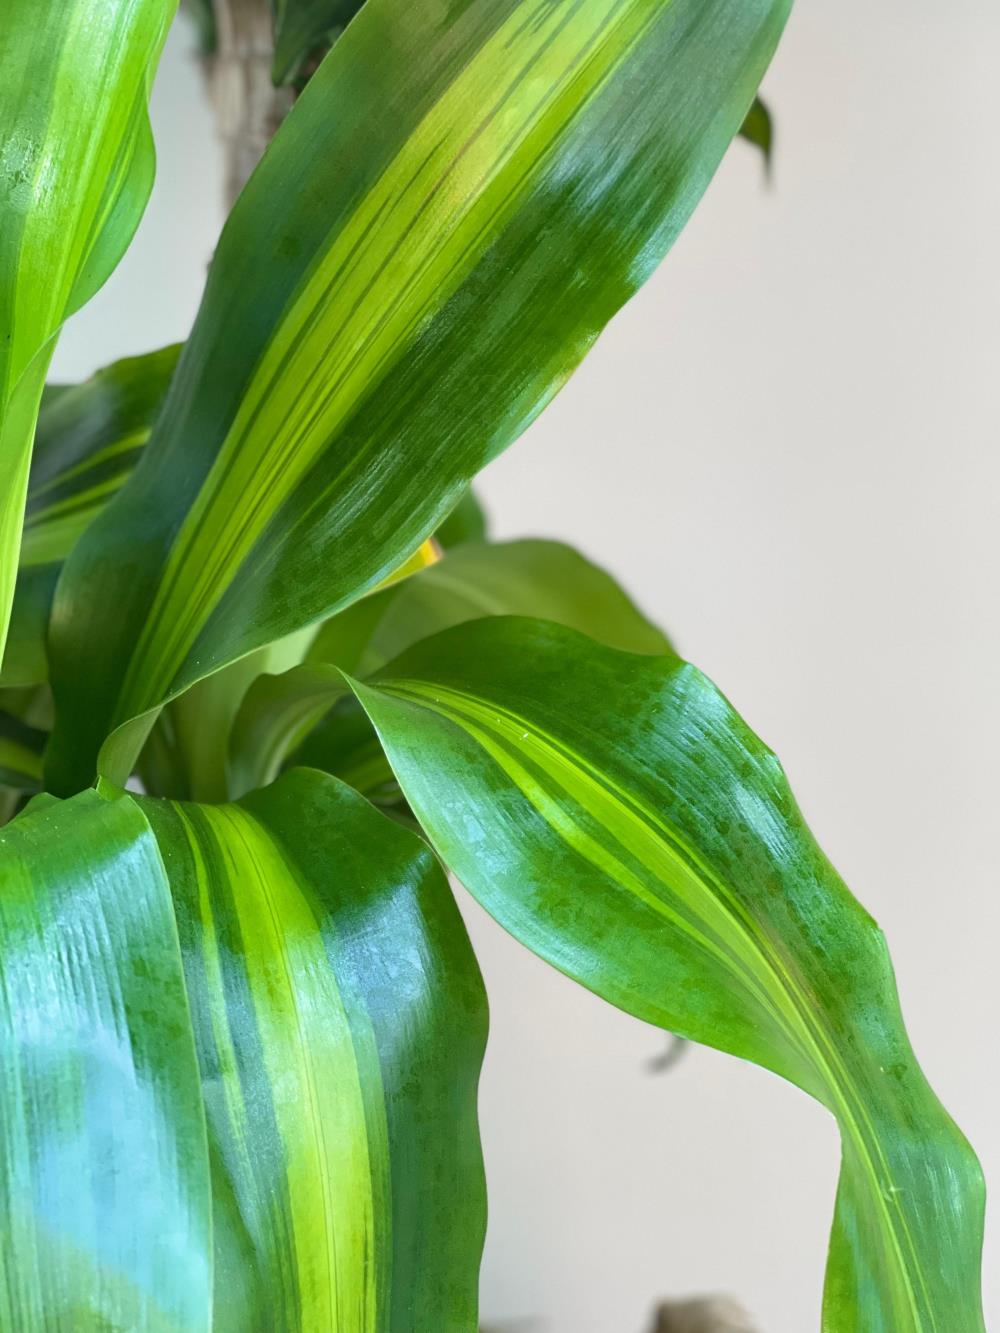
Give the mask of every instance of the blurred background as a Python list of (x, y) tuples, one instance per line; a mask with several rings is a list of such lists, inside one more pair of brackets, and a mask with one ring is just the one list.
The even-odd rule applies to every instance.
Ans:
[[(990, 1181), (1000, 1181), (998, 786), (1000, 309), (999, 8), (994, 0), (813, 0), (799, 5), (763, 89), (778, 126), (773, 181), (767, 186), (758, 153), (737, 143), (667, 263), (608, 330), (567, 390), (479, 483), (497, 536), (557, 536), (607, 566), (780, 754), (819, 841), (890, 938), (911, 1036), (927, 1075), (978, 1151)], [(482, 1122), (492, 1210), (483, 1276), (484, 1322), (553, 1333), (642, 1333), (656, 1298), (719, 1290), (739, 1296), (765, 1333), (816, 1329), (839, 1154), (832, 1120), (802, 1094), (755, 1068), (698, 1048), (665, 1073), (650, 1072), (666, 1040), (547, 970), (463, 899), (491, 997), (492, 1033), (483, 1079)], [(75, 380), (110, 360), (186, 336), (221, 220), (221, 161), (186, 22), (171, 35), (152, 101), (160, 168), (153, 199), (134, 246), (105, 290), (65, 329), (53, 375)], [(1000, 1320), (997, 1225), (988, 1236), (987, 1319)]]

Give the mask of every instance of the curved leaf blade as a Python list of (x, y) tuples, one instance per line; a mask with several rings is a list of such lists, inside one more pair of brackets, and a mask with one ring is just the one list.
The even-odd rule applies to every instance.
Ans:
[(52, 783), (67, 791), (91, 781), (107, 736), (100, 768), (119, 780), (127, 774), (148, 723), (129, 725), (225, 663), (339, 609), (378, 584), (436, 528), (476, 472), (520, 433), (571, 374), (605, 323), (648, 276), (686, 221), (742, 120), (783, 25), (789, 0), (476, 0), (454, 7), (427, 0), (369, 0), (309, 83), (234, 209), (220, 241), (203, 304), (155, 433), (133, 478), (77, 545), (59, 585), (52, 634), (58, 723), (49, 762)]
[(13, 0), (4, 14), (4, 76), (0, 84), (0, 124), (5, 128), (0, 163), (0, 444), (0, 650), (5, 637), (11, 609), (33, 433), (46, 371), (59, 327), (103, 284), (127, 247), (148, 198), (155, 166), (145, 101), (177, 0)]
[(396, 1328), (461, 1333), (475, 1327), (479, 1260), (485, 1224), (485, 1200), (476, 1117), (476, 1088), (485, 1039), (485, 996), (464, 927), (441, 871), (422, 841), (381, 816), (358, 795), (326, 775), (298, 769), (237, 805), (200, 806), (138, 798), (156, 833), (173, 890), (205, 1096), (216, 1206), (216, 1329), (373, 1333)]
[[(272, 780), (287, 756), (347, 689), (339, 669), (364, 676), (382, 666), (422, 638), (466, 621), (490, 615), (531, 615), (576, 628), (609, 645), (641, 653), (661, 653), (671, 650), (668, 638), (642, 615), (618, 584), (605, 571), (562, 543), (523, 539), (508, 543), (469, 543), (447, 553), (441, 561), (399, 585), (357, 602), (321, 627), (302, 666), (281, 674), (262, 674), (248, 690), (232, 729), (230, 761), (231, 777), (237, 795)], [(332, 719), (335, 733), (342, 722), (350, 729), (349, 754), (343, 754), (334, 734), (332, 752), (351, 763), (352, 785), (356, 785), (355, 761), (361, 759), (377, 786), (385, 774), (376, 743), (366, 746), (354, 717)], [(310, 750), (310, 763), (316, 758), (322, 746)]]
[(24, 1333), (47, 1333), (53, 1329), (133, 1329), (140, 1333), (209, 1333), (211, 1291), (209, 1174), (198, 1074), (169, 891), (155, 841), (142, 815), (129, 798), (110, 802), (89, 791), (66, 803), (45, 801), (4, 829), (0, 855), (0, 952), (3, 980), (0, 996), (0, 1327)]
[(80, 536), (130, 474), (148, 436), (179, 354), (179, 347), (171, 347), (111, 364), (80, 385), (45, 385), (31, 460), (18, 573), (0, 683), (4, 687), (41, 683), (49, 678), (45, 640), (55, 587), (62, 563)]
[(176, 344), (144, 355), (122, 359), (100, 370), (79, 385), (61, 386), (57, 396), (43, 398), (30, 470), (20, 560), (23, 569), (63, 561), (87, 527), (131, 474), (146, 442), (182, 349)]
[(354, 687), (378, 731), (404, 794), (443, 859), (500, 923), (541, 956), (621, 1008), (677, 1033), (759, 1063), (797, 1084), (830, 1108), (840, 1124), (843, 1158), (824, 1299), (824, 1327), (834, 1333), (979, 1333), (983, 1328), (979, 1274), (983, 1213), (982, 1178), (975, 1155), (928, 1087), (906, 1039), (884, 938), (813, 842), (776, 760), (700, 672), (676, 658), (645, 659), (605, 649), (565, 629), (530, 620), (486, 620), (464, 625), (417, 646), (368, 685)]

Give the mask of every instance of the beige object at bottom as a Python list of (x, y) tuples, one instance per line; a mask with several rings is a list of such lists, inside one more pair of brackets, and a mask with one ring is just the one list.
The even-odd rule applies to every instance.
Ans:
[(743, 1309), (737, 1303), (726, 1297), (711, 1297), (664, 1303), (659, 1308), (652, 1333), (760, 1333)]

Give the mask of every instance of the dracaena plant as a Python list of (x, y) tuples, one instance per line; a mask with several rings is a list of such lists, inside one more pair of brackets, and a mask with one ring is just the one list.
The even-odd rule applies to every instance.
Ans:
[(766, 142), (763, 109), (745, 120), (787, 14), (782, 0), (278, 0), (274, 73), (301, 94), (227, 218), (188, 343), (116, 363), (79, 386), (44, 385), (59, 326), (107, 278), (135, 230), (154, 172), (146, 99), (174, 0), (9, 0), (0, 17), (0, 621), (6, 637), (0, 700), (4, 828), (0, 844), (0, 1326), (5, 1330), (273, 1330), (448, 1333), (475, 1328), (485, 1197), (475, 1105), (487, 1002), (445, 869), (525, 945), (599, 995), (644, 1020), (764, 1066), (818, 1098), (838, 1121), (843, 1149), (823, 1303), (823, 1328), (840, 1333), (972, 1333), (983, 1328), (979, 1290), (982, 1189), (976, 1158), (924, 1080), (903, 1030), (885, 940), (809, 835), (778, 762), (708, 679), (679, 656), (606, 574), (558, 543), (490, 543), (468, 483), (551, 400), (609, 320), (666, 254), (738, 130)]

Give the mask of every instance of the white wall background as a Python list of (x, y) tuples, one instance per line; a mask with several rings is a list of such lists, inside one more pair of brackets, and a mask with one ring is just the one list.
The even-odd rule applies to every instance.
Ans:
[[(1000, 393), (1000, 176), (998, 160), (1000, 11), (994, 0), (802, 0), (765, 87), (780, 126), (774, 189), (764, 190), (756, 156), (738, 145), (669, 261), (609, 330), (581, 372), (529, 434), (488, 470), (481, 485), (499, 535), (552, 535), (571, 541), (613, 570), (784, 758), (803, 807), (830, 855), (890, 936), (912, 1037), (929, 1077), (979, 1151), (990, 1180), (1000, 1180), (1000, 1086), (997, 1073), (998, 787), (1000, 605), (997, 598)], [(490, 990), (494, 1018), (481, 1100), (492, 1209), (483, 1283), (484, 1316), (496, 1322), (532, 1318), (552, 1333), (640, 1333), (654, 1297), (716, 1288), (739, 1294), (769, 1333), (815, 1329), (838, 1154), (827, 1115), (771, 1076), (709, 1051), (694, 1050), (671, 1073), (654, 1078), (644, 1066), (663, 1040), (547, 970), (470, 905), (468, 915)], [(161, 163), (155, 196), (134, 248), (105, 290), (65, 331), (55, 373), (76, 378), (111, 358), (185, 336), (217, 229), (219, 156), (184, 27), (173, 33), (152, 103)], [(995, 1242), (988, 1308), (1000, 1319)]]

